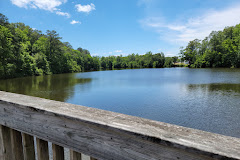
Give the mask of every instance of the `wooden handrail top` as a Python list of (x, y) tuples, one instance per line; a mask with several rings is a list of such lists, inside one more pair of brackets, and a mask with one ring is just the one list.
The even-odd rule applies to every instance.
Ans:
[(236, 159), (240, 160), (240, 139), (236, 138), (203, 131), (160, 122), (118, 113), (82, 106), (61, 102), (34, 97), (0, 91), (0, 124), (54, 143), (97, 158), (106, 160), (111, 159), (117, 160), (142, 159), (146, 160), (169, 159), (202, 159)]

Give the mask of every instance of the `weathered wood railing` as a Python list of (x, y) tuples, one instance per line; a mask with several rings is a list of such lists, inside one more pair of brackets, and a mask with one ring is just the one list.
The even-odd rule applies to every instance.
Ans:
[[(183, 127), (145, 119), (107, 111), (44, 99), (0, 91), (0, 160), (34, 160), (36, 151), (38, 156), (38, 160), (49, 160), (48, 141), (52, 142), (53, 156), (54, 160), (63, 160), (64, 156), (63, 147), (71, 149), (70, 154), (71, 160), (77, 160), (81, 159), (81, 152), (101, 160), (164, 160), (171, 159), (175, 160), (180, 159), (194, 160), (217, 159), (236, 159), (240, 160), (240, 139)], [(38, 150), (34, 151), (34, 145), (33, 136), (37, 137), (36, 143)]]

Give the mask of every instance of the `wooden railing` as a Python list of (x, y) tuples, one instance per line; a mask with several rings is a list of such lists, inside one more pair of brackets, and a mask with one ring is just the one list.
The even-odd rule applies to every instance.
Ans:
[[(35, 151), (39, 160), (49, 160), (49, 155), (48, 142), (52, 142), (52, 155), (54, 160), (64, 160), (64, 148), (70, 148), (70, 160), (81, 160), (81, 153), (85, 154), (100, 160), (171, 160), (185, 159), (189, 160), (234, 159), (240, 160), (240, 139), (216, 134), (169, 124), (112, 112), (86, 107), (28, 96), (0, 91), (0, 160), (35, 160)], [(34, 137), (37, 137), (36, 144), (36, 151), (34, 144)]]

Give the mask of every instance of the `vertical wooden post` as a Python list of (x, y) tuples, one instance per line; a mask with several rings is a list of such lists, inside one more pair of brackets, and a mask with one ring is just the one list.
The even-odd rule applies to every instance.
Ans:
[(0, 126), (0, 159), (3, 159), (3, 140), (2, 136), (1, 125)]
[(29, 134), (22, 133), (23, 145), (24, 154), (25, 160), (35, 160), (35, 151), (34, 144), (34, 140), (33, 136), (27, 135)]
[(37, 150), (38, 160), (49, 160), (49, 153), (48, 146), (48, 142), (37, 138), (36, 140), (37, 142)]
[(10, 129), (11, 137), (11, 142), (13, 154), (15, 160), (24, 160), (23, 152), (22, 137), (21, 132), (17, 131), (13, 129)]
[(64, 160), (64, 148), (55, 144), (52, 144), (53, 159), (54, 160)]
[(90, 160), (97, 160), (97, 159), (90, 157)]
[(81, 156), (82, 158), (81, 153), (76, 152), (72, 150), (70, 150), (70, 160), (81, 160)]
[(10, 128), (0, 125), (0, 142), (2, 146), (1, 147), (0, 156), (1, 160), (13, 160), (13, 154), (11, 145), (11, 141)]

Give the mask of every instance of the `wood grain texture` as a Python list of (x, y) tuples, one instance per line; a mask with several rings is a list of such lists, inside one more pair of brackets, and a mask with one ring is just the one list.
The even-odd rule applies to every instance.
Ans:
[(5, 126), (0, 125), (0, 142), (2, 146), (1, 147), (1, 153), (0, 151), (1, 155), (0, 156), (1, 160), (12, 160), (14, 159), (13, 155), (14, 155), (12, 151), (11, 138), (10, 128), (9, 128)]
[(52, 144), (53, 159), (54, 160), (64, 160), (64, 148), (58, 145), (54, 144)]
[(49, 160), (49, 153), (48, 146), (48, 142), (38, 138), (36, 139), (37, 145), (37, 154), (38, 160)]
[(35, 160), (35, 153), (34, 140), (33, 136), (23, 133), (22, 132), (23, 146), (24, 156), (25, 160)]
[(126, 115), (97, 109), (44, 99), (22, 95), (4, 92), (0, 92), (0, 123), (9, 127), (54, 143), (101, 160), (160, 160), (158, 159), (171, 160), (183, 159), (194, 160), (223, 159), (240, 159), (240, 139), (221, 135), (183, 127), (136, 117)]
[(82, 158), (81, 153), (76, 152), (72, 150), (70, 150), (70, 160), (81, 160)]
[(21, 132), (17, 131), (13, 129), (10, 130), (11, 136), (11, 140), (12, 150), (14, 154), (13, 153), (14, 160), (24, 160), (23, 150), (22, 137)]
[(3, 127), (0, 125), (0, 160), (3, 160), (3, 149), (4, 151), (3, 143), (2, 130), (1, 128)]

